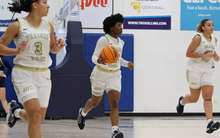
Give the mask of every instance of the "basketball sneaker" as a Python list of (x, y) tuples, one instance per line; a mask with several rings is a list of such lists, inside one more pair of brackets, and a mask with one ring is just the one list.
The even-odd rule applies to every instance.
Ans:
[(214, 122), (213, 121), (209, 122), (209, 124), (207, 125), (207, 129), (206, 132), (210, 134), (216, 130), (218, 130), (220, 125), (220, 123), (218, 122)]
[(8, 104), (8, 108), (9, 112), (7, 113), (6, 120), (6, 124), (11, 128), (15, 125), (16, 121), (20, 119), (16, 117), (15, 118), (14, 112), (15, 110), (20, 108), (18, 104), (17, 104), (15, 100), (13, 100)]
[(110, 138), (124, 138), (123, 133), (118, 130), (117, 130), (112, 133), (112, 137)]
[(77, 122), (78, 123), (78, 127), (82, 130), (83, 130), (85, 126), (86, 116), (84, 118), (81, 113), (82, 113), (83, 108), (80, 108), (79, 111)]
[(184, 109), (184, 105), (181, 105), (180, 101), (185, 97), (181, 96), (179, 99), (178, 104), (176, 108), (178, 114), (181, 115), (183, 114)]

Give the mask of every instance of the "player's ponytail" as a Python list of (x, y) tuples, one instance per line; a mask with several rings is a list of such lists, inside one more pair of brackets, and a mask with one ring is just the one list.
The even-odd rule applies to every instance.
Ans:
[(208, 20), (211, 20), (209, 19), (206, 19), (202, 20), (200, 24), (199, 24), (197, 28), (197, 32), (202, 33), (204, 30), (202, 28)]
[(12, 6), (9, 7), (9, 11), (13, 12), (14, 13), (11, 20), (13, 19), (15, 13), (21, 13), (21, 11), (30, 12), (31, 10), (31, 6), (33, 2), (37, 2), (40, 0), (14, 0), (14, 2), (8, 4)]

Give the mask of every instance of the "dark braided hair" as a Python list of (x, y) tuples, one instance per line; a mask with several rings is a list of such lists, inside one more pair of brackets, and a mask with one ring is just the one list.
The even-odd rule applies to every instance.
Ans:
[(13, 18), (15, 14), (16, 13), (21, 13), (21, 11), (29, 12), (31, 11), (31, 7), (32, 3), (37, 2), (40, 0), (14, 0), (14, 2), (8, 4), (12, 6), (9, 7), (9, 11), (13, 12), (14, 13), (11, 20), (11, 22)]
[(118, 14), (112, 15), (106, 18), (105, 19), (103, 22), (103, 29), (105, 33), (110, 34), (110, 28), (115, 26), (117, 22), (119, 22), (123, 23), (124, 22), (124, 18), (119, 12)]
[(204, 19), (204, 21), (203, 19), (197, 28), (197, 32), (202, 33), (204, 30), (202, 28), (205, 24), (206, 22), (210, 20), (211, 19)]

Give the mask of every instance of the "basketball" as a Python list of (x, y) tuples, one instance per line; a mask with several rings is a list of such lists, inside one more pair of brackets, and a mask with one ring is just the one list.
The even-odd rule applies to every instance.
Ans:
[(111, 45), (107, 45), (109, 46), (105, 46), (101, 51), (101, 56), (100, 54), (101, 57), (106, 59), (106, 63), (110, 64), (116, 62), (118, 60), (119, 56), (119, 54), (117, 48)]

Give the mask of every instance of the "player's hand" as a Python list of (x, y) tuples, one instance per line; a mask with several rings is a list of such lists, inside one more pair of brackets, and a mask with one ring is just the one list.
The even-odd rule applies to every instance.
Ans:
[(101, 64), (106, 65), (106, 59), (101, 57), (100, 55), (97, 61), (100, 65)]
[(17, 54), (22, 54), (24, 51), (27, 45), (28, 41), (24, 41), (20, 43), (17, 50)]
[(3, 73), (4, 75), (3, 71), (0, 71), (0, 76), (3, 77)]
[(2, 77), (6, 78), (7, 76), (3, 73)]
[(2, 70), (0, 73), (0, 76), (6, 78), (6, 76)]
[(60, 38), (59, 37), (58, 41), (56, 36), (54, 36), (55, 41), (55, 45), (54, 45), (57, 50), (61, 50), (66, 44), (64, 40)]
[(219, 61), (219, 57), (216, 53), (213, 57), (213, 58), (217, 63)]
[(205, 54), (205, 58), (212, 58), (214, 53), (212, 52)]
[(128, 67), (131, 71), (132, 70), (134, 66), (135, 65), (131, 62), (128, 63)]

